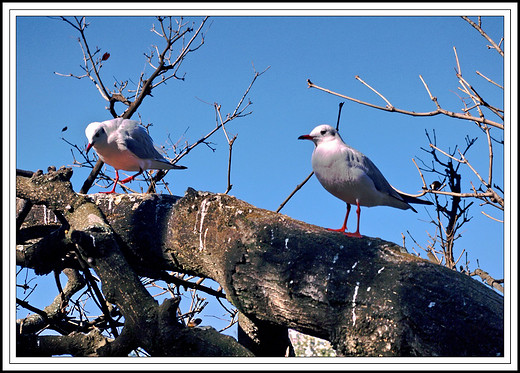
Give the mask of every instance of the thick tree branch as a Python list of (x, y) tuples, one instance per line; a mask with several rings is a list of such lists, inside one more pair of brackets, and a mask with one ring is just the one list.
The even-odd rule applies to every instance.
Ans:
[[(354, 239), (291, 219), (286, 216), (257, 208), (225, 194), (204, 193), (188, 190), (183, 198), (164, 195), (92, 195), (117, 236), (120, 247), (127, 262), (124, 266), (115, 259), (110, 261), (115, 245), (101, 245), (98, 234), (76, 219), (68, 218), (78, 235), (80, 246), (88, 245), (90, 234), (96, 234), (96, 248), (83, 249), (93, 258), (93, 267), (102, 280), (106, 299), (119, 304), (127, 321), (133, 317), (128, 307), (138, 299), (128, 299), (124, 273), (132, 267), (138, 275), (147, 276), (156, 271), (173, 270), (202, 277), (210, 277), (221, 284), (229, 301), (244, 315), (256, 325), (270, 324), (290, 328), (331, 341), (340, 355), (362, 356), (497, 356), (503, 353), (503, 299), (490, 289), (468, 276), (408, 254), (395, 244), (372, 238)], [(172, 323), (168, 330), (178, 331)]]
[[(30, 178), (17, 176), (17, 197), (30, 200), (34, 204), (44, 204), (63, 214), (70, 225), (65, 234), (65, 240), (76, 246), (78, 254), (83, 263), (88, 263), (96, 272), (101, 281), (104, 295), (107, 301), (118, 306), (125, 318), (125, 323), (122, 333), (112, 343), (104, 344), (94, 351), (98, 356), (125, 356), (136, 347), (141, 347), (153, 356), (202, 355), (204, 351), (212, 356), (233, 355), (246, 355), (251, 354), (227, 336), (222, 336), (214, 330), (196, 330), (182, 326), (175, 317), (178, 303), (166, 301), (159, 305), (145, 289), (138, 276), (129, 264), (120, 248), (119, 240), (99, 208), (86, 196), (74, 193), (69, 181), (72, 174), (71, 169), (61, 169), (44, 175), (37, 173)], [(71, 336), (66, 336), (61, 339), (53, 340), (53, 344), (72, 345)], [(26, 347), (30, 350), (32, 343), (18, 343), (20, 354), (24, 355), (29, 352), (22, 350)], [(93, 354), (90, 350), (76, 351), (77, 355)], [(37, 346), (44, 342), (37, 337)], [(18, 339), (30, 338), (25, 335)], [(64, 350), (60, 353), (68, 353)]]
[(68, 354), (74, 356), (97, 356), (97, 351), (106, 346), (111, 340), (105, 337), (96, 329), (87, 334), (75, 332), (65, 336), (48, 336), (20, 335), (17, 339), (17, 356), (24, 357), (50, 357), (56, 355)]

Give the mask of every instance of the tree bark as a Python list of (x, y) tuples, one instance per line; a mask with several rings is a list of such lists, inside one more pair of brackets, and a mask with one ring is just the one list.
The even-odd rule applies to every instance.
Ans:
[[(199, 192), (189, 188), (184, 197), (149, 194), (75, 196), (94, 202), (106, 219), (106, 230), (112, 229), (117, 242), (109, 244), (110, 250), (85, 252), (84, 256), (99, 276), (111, 279), (103, 282), (103, 292), (110, 295), (114, 285), (109, 281), (120, 281), (120, 272), (132, 272), (136, 275), (154, 277), (164, 270), (174, 270), (213, 279), (222, 286), (229, 301), (254, 325), (273, 325), (282, 329), (290, 328), (330, 341), (338, 354), (348, 356), (503, 356), (503, 298), (493, 290), (465, 275), (409, 254), (396, 244), (375, 238), (355, 239), (292, 219), (287, 216), (258, 208), (228, 195)], [(124, 294), (117, 295), (106, 296), (124, 309), (139, 303)], [(17, 195), (38, 205), (41, 201), (17, 190)], [(116, 245), (121, 252), (115, 261), (107, 260)], [(78, 229), (82, 224), (76, 221), (77, 243), (86, 233)], [(22, 258), (29, 248), (21, 245), (17, 257)], [(67, 203), (51, 207), (66, 212)], [(38, 260), (32, 260), (30, 265), (38, 271)], [(129, 277), (128, 283), (134, 288), (136, 282)], [(29, 262), (20, 260), (18, 264), (27, 266)], [(23, 226), (19, 236), (30, 227)], [(38, 210), (33, 208), (28, 219)], [(17, 188), (29, 188), (20, 184)]]
[(238, 341), (245, 347), (257, 356), (262, 357), (284, 356), (286, 357), (295, 356), (293, 348), (288, 333), (288, 328), (282, 325), (278, 325), (267, 322), (262, 322), (258, 320), (254, 322), (241, 313), (239, 313), (238, 322)]
[[(62, 260), (71, 250), (76, 252), (79, 266), (89, 278), (91, 268), (95, 271), (101, 281), (103, 293), (107, 302), (118, 305), (126, 321), (120, 335), (114, 326), (112, 331), (116, 338), (108, 342), (105, 337), (101, 338), (96, 334), (93, 343), (85, 343), (92, 334), (70, 334), (62, 336), (38, 336), (20, 331), (17, 337), (17, 353), (21, 356), (47, 356), (47, 354), (71, 354), (75, 356), (126, 356), (139, 346), (153, 356), (253, 356), (250, 352), (228, 336), (222, 335), (213, 329), (193, 328), (184, 327), (177, 319), (176, 315), (179, 299), (167, 299), (160, 306), (145, 288), (123, 252), (125, 245), (107, 221), (106, 216), (88, 196), (74, 193), (69, 181), (72, 174), (71, 169), (61, 169), (44, 175), (36, 173), (30, 178), (17, 175), (17, 196), (28, 200), (34, 204), (41, 204), (57, 213), (64, 225), (58, 229), (59, 235), (53, 232), (35, 244), (40, 249), (32, 253), (36, 257), (45, 255), (46, 249), (52, 252), (58, 267), (63, 267)], [(47, 273), (49, 260), (45, 260), (43, 268), (37, 264), (41, 262), (36, 258), (28, 263), (25, 251), (32, 251), (30, 246), (16, 255), (20, 265), (36, 264), (35, 270), (40, 273)], [(108, 311), (104, 309), (104, 313), (110, 325), (112, 320)], [(101, 302), (102, 308), (107, 307)]]

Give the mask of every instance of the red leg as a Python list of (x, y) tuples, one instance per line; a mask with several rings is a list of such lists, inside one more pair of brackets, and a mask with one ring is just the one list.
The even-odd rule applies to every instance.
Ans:
[(124, 179), (119, 182), (123, 184), (133, 180), (144, 171), (142, 170), (141, 170), (136, 174), (134, 175)]
[(356, 214), (357, 212), (357, 228), (356, 232), (352, 233), (344, 233), (349, 237), (362, 238), (362, 236), (359, 232), (360, 218), (360, 213), (361, 209), (360, 208), (359, 201), (356, 201), (357, 207)]
[(106, 194), (111, 194), (115, 193), (115, 189), (117, 185), (117, 183), (119, 179), (119, 177), (118, 170), (115, 170), (116, 174), (116, 177), (114, 182), (113, 187), (111, 191), (104, 192), (100, 192)]
[(346, 228), (348, 217), (350, 212), (351, 206), (348, 202), (347, 205), (347, 210), (344, 222), (342, 227), (338, 229), (327, 228), (327, 230), (332, 231), (345, 233), (347, 226)]

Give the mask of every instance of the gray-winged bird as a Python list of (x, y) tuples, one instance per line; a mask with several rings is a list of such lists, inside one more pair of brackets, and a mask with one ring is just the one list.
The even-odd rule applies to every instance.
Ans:
[[(115, 189), (118, 181), (124, 184), (134, 179), (145, 170), (150, 169), (160, 169), (164, 170), (173, 169), (186, 169), (186, 167), (172, 164), (161, 155), (154, 146), (153, 141), (146, 131), (137, 121), (120, 118), (116, 118), (107, 121), (90, 123), (86, 128), (85, 133), (88, 140), (87, 153), (93, 147), (101, 160), (115, 168), (116, 177), (112, 191), (102, 193), (115, 193)], [(119, 180), (118, 170), (136, 171), (138, 173), (123, 180)]]
[[(405, 210), (410, 209), (417, 212), (409, 203), (427, 204), (433, 203), (400, 193), (391, 186), (379, 170), (370, 159), (360, 152), (344, 143), (337, 130), (325, 123), (314, 128), (310, 134), (301, 136), (297, 139), (313, 140), (315, 147), (312, 156), (312, 167), (317, 178), (323, 187), (334, 196), (347, 203), (347, 211), (342, 228), (329, 230), (342, 232), (350, 237), (362, 237), (359, 232), (360, 212), (360, 205), (369, 207), (383, 205)], [(351, 204), (355, 204), (357, 208), (357, 231), (351, 234), (345, 231)]]

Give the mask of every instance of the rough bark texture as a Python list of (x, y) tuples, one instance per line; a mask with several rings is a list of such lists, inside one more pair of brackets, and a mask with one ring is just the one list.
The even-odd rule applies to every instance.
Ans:
[(288, 328), (282, 325), (278, 325), (263, 321), (257, 320), (254, 322), (241, 313), (239, 313), (238, 324), (238, 341), (245, 347), (257, 356), (262, 357), (284, 356), (289, 357), (295, 356), (293, 347), (289, 338)]
[[(103, 293), (107, 302), (117, 305), (124, 316), (125, 322), (122, 332), (113, 340), (109, 341), (104, 337), (72, 333), (58, 337), (36, 336), (25, 329), (21, 321), (17, 327), (17, 355), (22, 356), (46, 356), (54, 354), (71, 354), (75, 356), (126, 356), (137, 347), (141, 347), (153, 356), (253, 356), (250, 352), (228, 336), (222, 335), (211, 328), (186, 328), (176, 318), (178, 299), (167, 299), (160, 306), (142, 285), (137, 272), (126, 258), (134, 258), (128, 251), (124, 253), (126, 245), (107, 222), (105, 215), (88, 196), (74, 193), (69, 181), (72, 174), (70, 170), (61, 169), (44, 175), (37, 173), (30, 178), (17, 176), (17, 197), (30, 200), (34, 204), (41, 204), (55, 211), (63, 225), (59, 230), (59, 234), (52, 233), (52, 240), (44, 239), (35, 244), (40, 248), (35, 255), (44, 256), (47, 251), (53, 255), (58, 267), (63, 267), (62, 259), (71, 250), (76, 252), (78, 266), (90, 277), (90, 267), (95, 271), (101, 282)], [(52, 261), (47, 258), (40, 267), (38, 259), (31, 261), (36, 271), (42, 273), (49, 273), (48, 263)], [(22, 248), (17, 255), (18, 264), (28, 266), (28, 261), (24, 252), (34, 247)], [(110, 324), (110, 316), (107, 309), (104, 315)], [(150, 267), (154, 267), (154, 262), (149, 262)], [(126, 228), (131, 231), (131, 225)]]
[[(117, 254), (112, 261), (108, 252), (86, 251), (98, 276), (113, 280), (122, 278), (119, 272), (132, 272), (136, 275), (153, 276), (165, 268), (211, 278), (221, 284), (228, 298), (251, 324), (259, 326), (276, 325), (282, 331), (290, 328), (331, 341), (338, 354), (348, 356), (503, 356), (503, 298), (489, 288), (467, 276), (409, 254), (398, 245), (375, 238), (355, 239), (292, 219), (284, 215), (260, 209), (227, 195), (199, 192), (189, 189), (183, 198), (161, 195), (94, 195), (77, 198), (93, 199), (117, 237), (117, 245), (124, 255)], [(103, 282), (112, 301), (134, 306), (139, 299), (129, 297), (127, 293), (111, 294), (112, 284)], [(252, 328), (249, 337), (259, 347), (262, 333)], [(130, 276), (127, 282), (131, 288), (120, 290), (125, 292), (136, 285)], [(141, 325), (137, 315), (134, 324)], [(120, 305), (130, 316), (134, 310), (126, 310)], [(77, 242), (84, 233), (78, 233)]]

